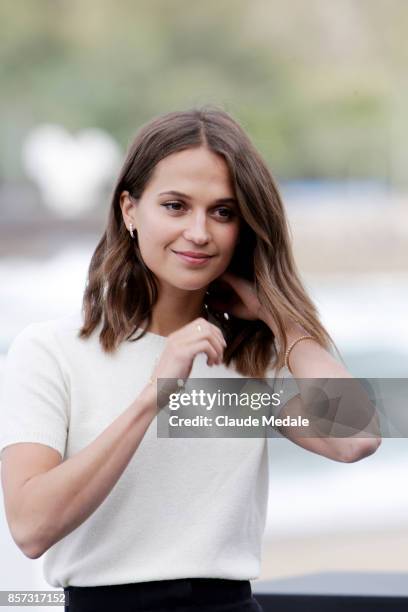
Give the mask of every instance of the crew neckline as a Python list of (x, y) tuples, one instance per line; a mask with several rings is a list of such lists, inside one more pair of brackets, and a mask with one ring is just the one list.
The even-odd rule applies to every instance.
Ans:
[[(153, 337), (158, 338), (162, 340), (166, 340), (168, 337), (169, 336), (164, 336), (157, 334), (153, 332), (147, 331), (144, 335), (144, 337)], [(138, 334), (143, 329), (141, 328), (140, 327), (137, 331)]]
[[(153, 332), (149, 331), (147, 331), (144, 335), (143, 337), (147, 337), (156, 338), (161, 340), (165, 340), (169, 337), (167, 336), (163, 336)], [(210, 314), (212, 313), (208, 313), (208, 320), (213, 323), (218, 323), (218, 321)], [(134, 334), (133, 333), (132, 338), (136, 335), (140, 335), (138, 334), (144, 329), (142, 328), (138, 328)]]

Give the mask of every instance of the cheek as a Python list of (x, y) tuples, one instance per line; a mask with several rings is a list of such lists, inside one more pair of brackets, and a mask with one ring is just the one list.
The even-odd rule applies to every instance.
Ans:
[(239, 228), (232, 226), (226, 231), (222, 239), (223, 239), (224, 249), (233, 251), (235, 248), (238, 241), (239, 232)]
[(168, 233), (166, 233), (166, 226), (162, 223), (160, 219), (150, 218), (148, 217), (144, 219), (140, 232), (142, 243), (145, 249), (149, 251), (157, 250), (157, 245), (163, 243)]

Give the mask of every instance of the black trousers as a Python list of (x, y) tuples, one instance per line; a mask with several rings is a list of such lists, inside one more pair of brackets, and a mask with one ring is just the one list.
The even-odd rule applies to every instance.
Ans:
[(190, 578), (125, 584), (93, 587), (80, 587), (70, 586), (63, 589), (68, 598), (68, 603), (65, 607), (65, 612), (99, 612), (103, 610), (115, 612), (165, 612), (169, 611), (180, 612), (262, 612), (262, 608), (253, 597), (250, 582), (245, 580), (233, 580), (210, 578)]

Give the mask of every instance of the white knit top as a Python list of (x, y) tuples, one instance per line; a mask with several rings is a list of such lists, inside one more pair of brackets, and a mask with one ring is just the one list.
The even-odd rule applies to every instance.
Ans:
[[(151, 423), (134, 455), (108, 496), (87, 520), (49, 549), (44, 556), (44, 577), (52, 587), (109, 585), (146, 581), (195, 577), (208, 577), (246, 580), (258, 577), (260, 570), (262, 535), (264, 528), (268, 495), (267, 438), (161, 438), (157, 436), (157, 416)], [(37, 442), (57, 449), (64, 461), (89, 444), (129, 406), (143, 389), (164, 346), (166, 338), (149, 332), (142, 340), (124, 342), (114, 354), (105, 354), (99, 342), (99, 327), (87, 341), (76, 337), (81, 324), (81, 314), (28, 325), (16, 336), (8, 352), (1, 382), (0, 409), (0, 450), (14, 442)], [(208, 367), (206, 354), (199, 354), (195, 359), (190, 377), (216, 378), (239, 377), (235, 370), (223, 366)]]

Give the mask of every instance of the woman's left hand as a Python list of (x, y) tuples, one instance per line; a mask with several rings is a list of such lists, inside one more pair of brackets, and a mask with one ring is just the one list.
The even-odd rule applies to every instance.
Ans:
[[(250, 282), (229, 272), (226, 272), (216, 280), (228, 285), (232, 290), (231, 298), (225, 301), (221, 301), (209, 295), (208, 304), (220, 312), (226, 312), (238, 318), (250, 320), (261, 320), (271, 329), (275, 336), (279, 334), (275, 326), (275, 322), (271, 316), (267, 313), (260, 303), (256, 293), (254, 285)], [(287, 316), (284, 323), (288, 338), (296, 338), (303, 334), (307, 333), (304, 328)]]
[(254, 285), (248, 281), (231, 273), (224, 272), (217, 280), (224, 282), (233, 290), (233, 294), (229, 300), (221, 302), (210, 295), (207, 303), (216, 310), (230, 314), (235, 317), (250, 320), (256, 320), (261, 318), (262, 308), (257, 296)]

